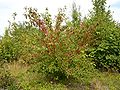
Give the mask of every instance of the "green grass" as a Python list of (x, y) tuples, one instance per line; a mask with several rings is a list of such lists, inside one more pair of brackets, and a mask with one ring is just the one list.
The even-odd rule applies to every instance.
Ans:
[(57, 83), (49, 82), (46, 81), (44, 76), (43, 75), (39, 73), (40, 74), (32, 72), (27, 72), (30, 67), (31, 66), (29, 66), (25, 64), (23, 64), (19, 62), (13, 62), (11, 63), (4, 64), (4, 68), (10, 73), (11, 77), (14, 77), (16, 80), (17, 86), (18, 86), (20, 90), (120, 90), (120, 74), (118, 73), (102, 72), (97, 73), (96, 77), (92, 78), (91, 81), (85, 83), (75, 82), (71, 80), (71, 82), (65, 84), (61, 83)]

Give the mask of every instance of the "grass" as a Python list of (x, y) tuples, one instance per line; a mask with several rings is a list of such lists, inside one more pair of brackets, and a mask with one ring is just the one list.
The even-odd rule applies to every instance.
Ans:
[(31, 67), (26, 64), (19, 61), (18, 62), (14, 61), (15, 62), (7, 63), (3, 66), (7, 68), (6, 69), (10, 72), (11, 75), (17, 77), (15, 76), (20, 76), (18, 75), (24, 73)]
[(120, 90), (120, 74), (118, 73), (102, 73), (100, 79), (102, 83), (108, 87), (109, 87), (109, 90)]
[(32, 72), (26, 72), (29, 70), (30, 66), (26, 64), (24, 64), (20, 62), (14, 62), (10, 63), (4, 64), (5, 69), (10, 72), (11, 76), (16, 78), (16, 79), (18, 86), (23, 88), (25, 89), (19, 89), (22, 90), (120, 90), (120, 74), (118, 73), (103, 72), (99, 72), (90, 82), (88, 85), (88, 83), (80, 84), (82, 83), (77, 83), (73, 82), (65, 84), (59, 83), (54, 83), (54, 84), (51, 82), (47, 82), (43, 80), (44, 76), (41, 75), (43, 74), (40, 74)]

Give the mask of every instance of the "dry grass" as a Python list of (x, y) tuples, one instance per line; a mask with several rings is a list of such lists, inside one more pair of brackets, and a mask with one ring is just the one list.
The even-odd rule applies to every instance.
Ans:
[(9, 63), (5, 63), (4, 65), (5, 69), (9, 71), (12, 76), (17, 77), (16, 80), (17, 78), (18, 85), (19, 85), (24, 88), (29, 88), (26, 86), (30, 86), (31, 89), (29, 90), (54, 90), (52, 89), (57, 90), (120, 90), (119, 87), (120, 89), (120, 74), (103, 73), (100, 74), (99, 72), (99, 77), (94, 78), (90, 83), (91, 83), (90, 86), (90, 88), (88, 84), (88, 86), (80, 84), (81, 83), (76, 84), (72, 83), (74, 84), (67, 85), (59, 84), (60, 85), (56, 84), (56, 85), (48, 83), (45, 85), (41, 85), (43, 84), (36, 83), (37, 81), (44, 82), (42, 79), (42, 78), (41, 74), (33, 73), (34, 72), (26, 73), (27, 71), (30, 67), (31, 66), (20, 61), (14, 62), (16, 61)]
[(99, 80), (95, 79), (93, 79), (93, 81), (91, 83), (91, 89), (89, 90), (109, 90), (109, 87), (108, 86), (103, 84), (104, 83)]
[(17, 77), (15, 76), (19, 76), (19, 74), (25, 73), (30, 67), (30, 66), (26, 64), (19, 61), (16, 62), (15, 60), (14, 62), (8, 63), (7, 63), (3, 66), (9, 71), (11, 75)]

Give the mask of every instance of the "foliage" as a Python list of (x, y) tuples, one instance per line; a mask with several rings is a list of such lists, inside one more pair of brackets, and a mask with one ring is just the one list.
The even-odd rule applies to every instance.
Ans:
[(10, 36), (9, 35), (8, 31), (7, 29), (4, 37), (3, 37), (1, 42), (0, 43), (0, 60), (7, 60), (8, 61), (12, 59), (16, 59), (17, 52), (17, 48), (15, 47), (13, 42), (12, 41)]
[[(66, 28), (66, 31), (61, 31), (60, 27), (63, 20), (62, 16), (63, 16), (62, 12), (61, 10), (58, 14), (55, 26), (55, 30), (52, 31), (47, 34), (46, 37), (45, 37), (39, 41), (41, 45), (40, 48), (37, 58), (33, 59), (33, 64), (35, 61), (35, 66), (33, 65), (34, 66), (33, 71), (36, 71), (42, 73), (47, 76), (50, 81), (61, 81), (61, 80), (65, 81), (67, 79), (72, 78), (70, 77), (77, 79), (78, 76), (83, 77), (87, 77), (87, 71), (89, 74), (92, 70), (94, 72), (92, 65), (92, 63), (85, 58), (84, 48), (83, 51), (81, 47), (79, 47), (79, 42), (81, 42), (81, 31), (76, 30), (72, 29), (70, 30)], [(84, 67), (84, 69), (81, 68)], [(58, 22), (60, 23), (57, 23)]]
[(114, 71), (119, 71), (120, 69), (120, 59), (119, 61), (120, 53), (119, 55), (120, 51), (119, 45), (120, 41), (119, 39), (120, 35), (120, 31), (118, 27), (114, 21), (113, 22), (109, 9), (107, 12), (105, 9), (106, 0), (94, 0), (93, 3), (94, 7), (93, 10), (94, 8), (94, 13), (92, 14), (93, 16), (91, 19), (91, 23), (93, 24), (97, 23), (97, 26), (95, 28), (95, 33), (94, 31), (93, 36), (94, 42), (90, 44), (91, 46), (89, 48), (88, 53), (89, 51), (89, 56), (93, 58), (93, 60), (95, 63), (95, 67), (101, 70), (103, 70), (107, 71), (105, 70), (109, 71), (107, 70)]
[[(72, 12), (71, 16), (72, 20), (67, 17), (65, 13), (66, 8), (60, 9), (54, 20), (52, 19), (47, 7), (45, 13), (38, 13), (37, 9), (31, 8), (26, 7), (24, 15), (27, 20), (22, 22), (16, 23), (15, 21), (11, 23), (8, 29), (6, 29), (5, 34), (0, 41), (0, 63), (3, 62), (5, 63), (12, 62), (15, 60), (18, 62), (21, 61), (27, 65), (31, 67), (20, 75), (24, 75), (21, 77), (17, 77), (18, 81), (17, 85), (21, 87), (26, 90), (35, 89), (32, 87), (39, 88), (44, 88), (47, 83), (49, 89), (55, 87), (54, 85), (62, 83), (62, 84), (67, 85), (70, 83), (77, 83), (85, 85), (91, 84), (95, 90), (97, 86), (95, 86), (97, 82), (102, 86), (101, 81), (97, 81), (96, 77), (98, 77), (97, 69), (101, 71), (109, 71), (120, 72), (120, 27), (113, 19), (110, 10), (106, 10), (106, 0), (93, 0), (93, 9), (88, 17), (81, 19), (81, 14), (75, 3), (73, 3)], [(0, 85), (2, 88), (10, 86), (10, 88), (16, 88), (16, 83), (12, 80), (16, 80), (7, 70), (7, 72), (1, 69), (0, 77), (1, 77)], [(92, 83), (93, 76), (95, 79)], [(16, 16), (16, 13), (13, 14)]]
[(80, 12), (80, 8), (77, 8), (76, 3), (75, 5), (75, 1), (72, 6), (72, 21), (73, 27), (79, 28), (80, 26), (81, 17), (79, 16), (81, 16)]
[[(18, 24), (14, 22), (8, 30), (8, 34), (5, 35), (10, 38), (10, 44), (8, 43), (3, 45), (8, 45), (12, 44), (8, 50), (9, 53), (11, 48), (10, 58), (7, 58), (7, 61), (11, 61), (15, 59), (12, 57), (12, 53), (14, 52), (12, 47), (14, 47), (16, 51), (15, 53), (16, 57), (15, 56), (16, 60), (21, 59), (25, 61), (25, 63), (27, 63), (32, 64), (33, 68), (32, 68), (34, 72), (42, 73), (47, 77), (49, 81), (58, 82), (63, 82), (69, 79), (69, 78), (78, 79), (78, 77), (81, 77), (81, 81), (85, 81), (83, 80), (91, 75), (88, 76), (87, 73), (91, 74), (95, 71), (94, 70), (92, 63), (87, 58), (86, 60), (86, 55), (84, 52), (84, 48), (80, 47), (81, 37), (82, 39), (82, 34), (80, 30), (75, 28), (67, 28), (64, 30), (62, 30), (62, 22), (66, 19), (65, 15), (64, 10), (60, 9), (56, 17), (54, 28), (50, 28), (52, 27), (48, 25), (53, 23), (51, 22), (48, 11), (47, 10), (45, 14), (39, 15), (39, 14), (36, 9), (29, 8), (25, 8), (26, 11), (24, 15), (25, 15), (28, 20), (28, 22), (18, 23)], [(74, 14), (78, 14), (76, 9), (74, 5), (73, 9), (73, 13), (71, 13), (75, 15), (72, 16), (74, 21), (73, 24), (76, 22), (76, 28), (79, 22), (79, 15), (74, 16), (76, 15)], [(2, 42), (6, 42), (6, 38), (8, 40), (4, 35), (5, 41)], [(36, 26), (39, 27), (39, 31), (38, 28), (35, 28)], [(5, 57), (7, 57), (5, 55), (1, 55)], [(78, 19), (77, 23), (75, 20), (77, 20)], [(5, 50), (1, 49), (2, 50), (6, 52)]]

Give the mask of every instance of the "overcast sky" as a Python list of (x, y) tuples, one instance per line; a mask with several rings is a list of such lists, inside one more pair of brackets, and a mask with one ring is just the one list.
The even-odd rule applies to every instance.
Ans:
[[(38, 12), (44, 12), (46, 7), (48, 7), (49, 10), (52, 15), (55, 15), (57, 13), (58, 9), (58, 8), (62, 8), (66, 5), (68, 9), (68, 11), (70, 11), (69, 8), (71, 8), (73, 2), (77, 2), (75, 3), (80, 6), (80, 10), (83, 16), (88, 14), (88, 9), (89, 11), (92, 7), (92, 3), (91, 1), (93, 0), (0, 0), (0, 35), (3, 35), (5, 28), (6, 27), (8, 26), (8, 20), (11, 20), (12, 14), (12, 13), (16, 12), (18, 14), (17, 19), (18, 20), (20, 21), (23, 20), (23, 15), (22, 15), (24, 12), (24, 8), (25, 6), (30, 7), (36, 8), (40, 11)], [(110, 8), (113, 12), (114, 10), (113, 17), (114, 19), (120, 22), (120, 0), (107, 0), (107, 4), (111, 6)]]

